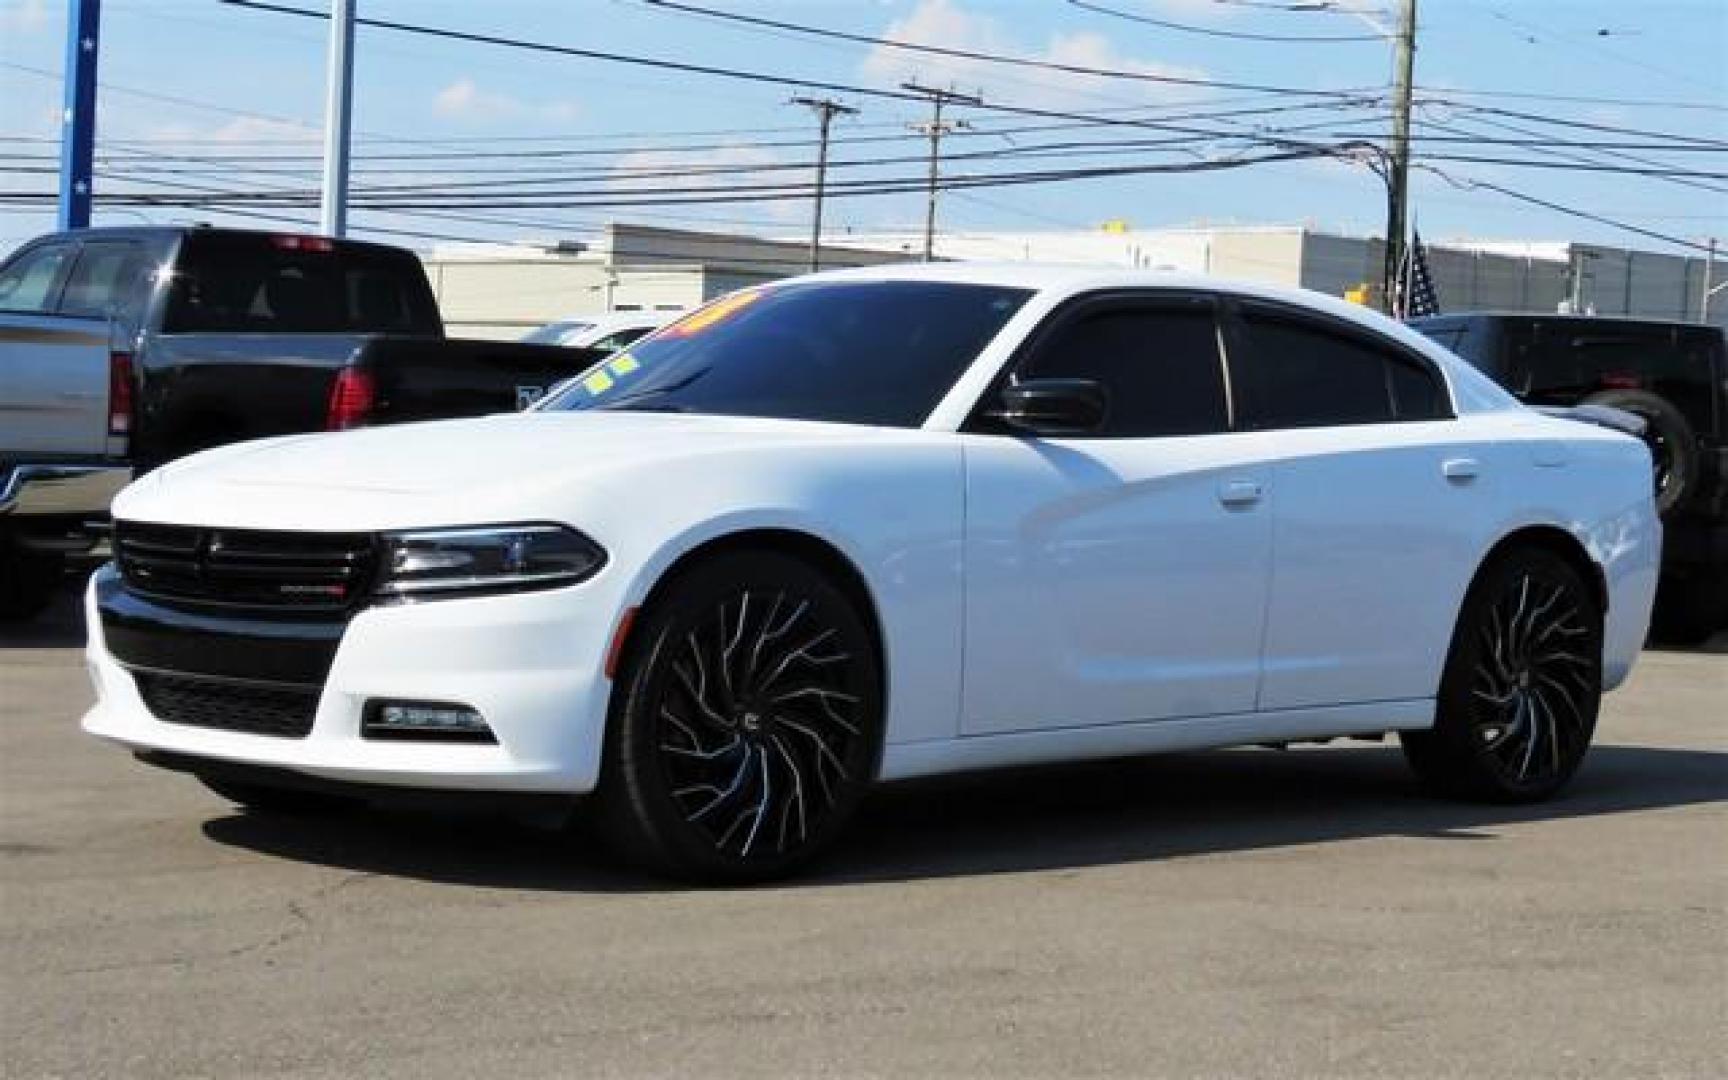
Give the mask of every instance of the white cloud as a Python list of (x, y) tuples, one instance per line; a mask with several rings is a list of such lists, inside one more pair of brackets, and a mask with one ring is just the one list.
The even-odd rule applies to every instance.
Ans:
[(576, 102), (565, 100), (531, 104), (508, 94), (482, 89), (472, 77), (463, 76), (438, 91), (433, 100), (433, 108), (437, 114), (448, 118), (475, 121), (497, 121), (529, 117), (553, 122), (568, 122), (578, 117), (582, 111)]
[(509, 95), (481, 90), (474, 79), (465, 76), (443, 88), (434, 96), (434, 111), (443, 116), (470, 119), (492, 119), (516, 115), (523, 111), (522, 103)]
[[(1150, 104), (1172, 96), (1195, 96), (1196, 88), (1145, 81), (1089, 77), (877, 46), (862, 63), (865, 74), (879, 81), (916, 81), (928, 85), (980, 92), (986, 100), (1041, 107), (1094, 109), (1116, 105)], [(1001, 54), (1056, 63), (1183, 78), (1205, 78), (1205, 71), (1122, 54), (1107, 34), (1093, 31), (1054, 34), (1039, 48), (1020, 43), (996, 18), (969, 10), (957, 0), (922, 0), (910, 14), (889, 24), (882, 36), (893, 40), (975, 52)]]

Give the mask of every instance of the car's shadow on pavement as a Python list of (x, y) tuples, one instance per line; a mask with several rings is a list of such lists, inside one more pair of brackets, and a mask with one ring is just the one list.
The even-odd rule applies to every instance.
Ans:
[[(1395, 748), (1226, 751), (1046, 767), (889, 785), (874, 794), (831, 856), (788, 884), (797, 888), (1099, 866), (1381, 837), (1409, 836), (1486, 843), (1505, 825), (1728, 801), (1728, 753), (1606, 745), (1593, 749), (1579, 778), (1562, 798), (1532, 807), (1480, 805), (1440, 801), (1421, 792)], [(374, 812), (322, 819), (240, 814), (212, 819), (203, 830), (217, 842), (294, 860), (410, 879), (501, 888), (606, 892), (666, 889), (667, 885), (617, 867), (589, 836), (535, 830), (503, 820)]]

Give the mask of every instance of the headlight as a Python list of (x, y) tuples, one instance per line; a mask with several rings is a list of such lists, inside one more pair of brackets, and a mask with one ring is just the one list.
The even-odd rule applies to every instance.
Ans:
[(378, 590), (383, 596), (401, 599), (427, 599), (447, 595), (549, 588), (576, 583), (594, 574), (605, 562), (605, 553), (597, 544), (572, 529), (554, 525), (513, 525), (505, 526), (416, 531), (384, 535), (385, 550)]

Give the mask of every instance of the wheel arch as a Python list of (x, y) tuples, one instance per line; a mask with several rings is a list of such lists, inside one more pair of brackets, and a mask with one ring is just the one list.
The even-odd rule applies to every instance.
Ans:
[(1610, 604), (1610, 594), (1604, 569), (1591, 555), (1583, 542), (1570, 531), (1556, 525), (1530, 524), (1516, 528), (1504, 535), (1484, 553), (1471, 580), (1472, 589), (1486, 568), (1505, 553), (1520, 548), (1534, 548), (1547, 551), (1566, 561), (1588, 585), (1602, 615), (1606, 617)]
[[(854, 606), (864, 622), (877, 654), (880, 683), (879, 692), (885, 718), (888, 714), (891, 684), (890, 655), (876, 598), (857, 562), (830, 540), (801, 529), (780, 525), (761, 525), (740, 528), (704, 539), (681, 552), (660, 572), (635, 608), (644, 612), (660, 602), (681, 575), (705, 561), (727, 553), (739, 551), (768, 551), (803, 561), (834, 583)], [(626, 651), (635, 645), (628, 639), (621, 644)]]

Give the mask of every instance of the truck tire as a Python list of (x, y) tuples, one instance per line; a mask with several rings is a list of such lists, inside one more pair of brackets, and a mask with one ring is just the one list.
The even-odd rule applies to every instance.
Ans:
[(60, 553), (35, 551), (24, 547), (8, 534), (0, 533), (0, 622), (20, 622), (36, 617), (51, 603), (57, 587), (64, 575), (65, 559)]
[(1695, 647), (1705, 644), (1717, 631), (1728, 630), (1728, 567), (1719, 567), (1686, 576), (1664, 575), (1658, 590), (1652, 624), (1652, 638), (1659, 643), (1683, 647)]
[(1648, 424), (1644, 439), (1653, 456), (1655, 501), (1659, 514), (1665, 517), (1689, 499), (1698, 486), (1699, 457), (1695, 433), (1680, 410), (1659, 395), (1644, 390), (1618, 389), (1600, 392), (1585, 399), (1580, 404), (1616, 408), (1638, 416)]

